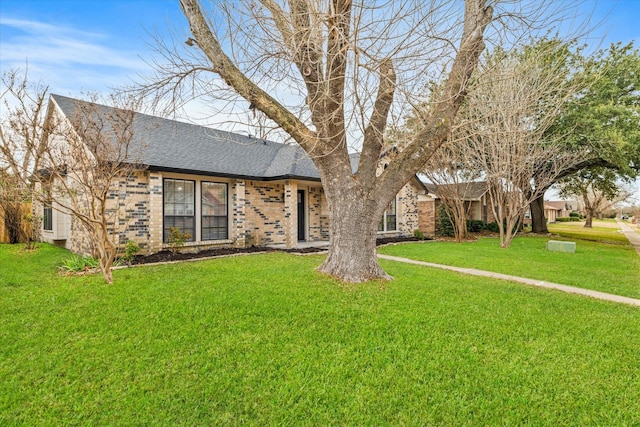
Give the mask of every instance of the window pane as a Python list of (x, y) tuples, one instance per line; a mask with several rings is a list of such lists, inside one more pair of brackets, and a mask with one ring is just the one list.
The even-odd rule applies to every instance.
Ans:
[(396, 202), (395, 197), (390, 203), (386, 211), (387, 211), (387, 214), (395, 214), (396, 212)]
[(49, 205), (45, 205), (43, 209), (43, 226), (44, 230), (51, 231), (53, 230), (52, 207)]
[(386, 230), (389, 231), (395, 231), (396, 229), (396, 216), (395, 214), (393, 215), (386, 215), (386, 226), (387, 226)]
[(202, 228), (201, 232), (203, 240), (219, 240), (228, 238), (227, 194), (227, 184), (223, 183), (202, 182), (202, 198), (201, 202), (202, 216), (201, 222)]
[(164, 211), (163, 238), (165, 242), (168, 241), (169, 234), (172, 227), (178, 228), (183, 233), (187, 233), (191, 236), (187, 241), (193, 241), (195, 238), (195, 215), (194, 217), (195, 196), (194, 192), (195, 186), (195, 182), (186, 180), (174, 179), (164, 179)]

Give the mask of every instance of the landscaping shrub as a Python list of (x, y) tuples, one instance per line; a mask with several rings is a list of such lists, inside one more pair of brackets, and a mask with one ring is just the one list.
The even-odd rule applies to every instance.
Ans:
[(99, 261), (89, 256), (85, 257), (75, 255), (63, 261), (63, 264), (58, 268), (64, 272), (80, 272), (100, 267), (99, 266)]
[(556, 220), (556, 222), (571, 222), (571, 217), (557, 217)]
[(135, 256), (141, 249), (138, 243), (132, 240), (126, 242), (125, 251), (124, 255), (119, 258), (129, 266), (133, 260)]
[(485, 225), (483, 221), (479, 220), (467, 220), (467, 231), (476, 233), (480, 232), (484, 229)]
[(572, 217), (581, 218), (581, 214), (578, 212), (570, 212), (569, 215), (569, 217)]
[(170, 248), (171, 252), (175, 253), (179, 253), (182, 249), (187, 241), (191, 240), (191, 234), (187, 232), (182, 232), (179, 228), (175, 227), (171, 227), (169, 230), (168, 243), (170, 244)]
[(492, 222), (484, 225), (484, 230), (492, 232), (497, 233), (499, 232), (499, 228), (497, 222)]
[(438, 221), (436, 229), (436, 235), (443, 237), (453, 237), (455, 233), (454, 232), (454, 227), (447, 213), (446, 208), (444, 204), (440, 204), (438, 208)]
[(425, 236), (423, 232), (421, 230), (417, 229), (414, 232), (414, 237), (419, 240), (425, 240)]

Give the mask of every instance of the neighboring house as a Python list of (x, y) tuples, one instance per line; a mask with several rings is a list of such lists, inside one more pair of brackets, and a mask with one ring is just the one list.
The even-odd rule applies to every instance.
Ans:
[(557, 218), (562, 217), (568, 217), (571, 211), (567, 202), (565, 201), (545, 201), (544, 203), (545, 217), (547, 218), (547, 222), (552, 223), (556, 222)]
[(577, 212), (582, 213), (583, 209), (582, 205), (580, 202), (573, 200), (561, 201), (545, 201), (545, 217), (547, 218), (547, 222), (551, 223), (556, 222), (557, 218), (564, 217), (569, 217), (571, 212)]
[[(173, 226), (192, 236), (184, 247), (192, 250), (220, 246), (283, 245), (288, 248), (296, 247), (299, 242), (329, 241), (329, 210), (318, 172), (307, 154), (298, 145), (286, 145), (204, 127), (136, 113), (134, 124), (136, 142), (144, 145), (141, 157), (134, 162), (144, 166), (134, 177), (117, 183), (114, 189), (126, 203), (124, 217), (119, 219), (118, 244), (122, 245), (129, 240), (135, 240), (147, 254), (169, 247), (169, 231)], [(416, 177), (401, 189), (381, 220), (379, 232), (381, 236), (410, 236), (418, 227), (418, 194), (426, 193), (423, 184)], [(43, 239), (81, 253), (92, 253), (92, 248), (80, 224), (68, 215), (57, 211), (53, 200), (53, 208), (43, 205)], [(70, 119), (80, 101), (52, 94), (49, 105), (50, 112)], [(355, 168), (359, 156), (353, 155), (352, 160)], [(103, 110), (111, 107), (99, 106)]]
[(439, 193), (443, 191), (448, 192), (452, 190), (453, 186), (458, 185), (468, 213), (467, 220), (479, 220), (486, 223), (495, 221), (489, 202), (487, 183), (483, 181), (454, 184), (437, 185), (429, 183), (424, 184), (427, 189), (428, 193), (423, 195), (419, 195), (420, 225), (420, 230), (427, 235), (434, 235), (437, 227), (439, 205), (442, 203)]

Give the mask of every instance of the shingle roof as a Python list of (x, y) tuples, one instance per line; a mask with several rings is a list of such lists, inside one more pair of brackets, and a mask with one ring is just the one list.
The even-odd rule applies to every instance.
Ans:
[(562, 210), (566, 209), (567, 202), (565, 201), (546, 201), (544, 202), (545, 206), (545, 209), (549, 209)]
[(462, 194), (464, 200), (477, 200), (481, 198), (487, 191), (487, 185), (486, 181), (479, 181), (475, 182), (469, 182), (457, 184), (451, 184), (437, 185), (430, 183), (423, 183), (429, 192), (438, 196), (440, 187), (449, 188), (458, 185), (461, 187)]
[[(147, 165), (153, 170), (177, 171), (205, 175), (212, 175), (267, 180), (293, 178), (319, 180), (320, 176), (312, 161), (298, 145), (286, 145), (210, 128), (161, 118), (136, 112), (134, 119), (134, 134), (135, 142), (144, 146), (141, 157), (137, 162)], [(82, 101), (58, 95), (50, 95), (52, 99), (67, 117), (72, 117), (77, 107)], [(97, 105), (99, 111), (107, 111), (113, 107)], [(352, 163), (356, 166), (358, 158), (355, 154), (352, 158)]]

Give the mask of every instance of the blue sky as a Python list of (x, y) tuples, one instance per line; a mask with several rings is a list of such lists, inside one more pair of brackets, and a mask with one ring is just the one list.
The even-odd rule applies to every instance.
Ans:
[[(0, 0), (0, 72), (18, 68), (23, 69), (28, 61), (30, 80), (48, 84), (51, 92), (79, 98), (85, 92), (109, 93), (109, 88), (131, 84), (138, 76), (150, 72), (146, 61), (152, 57), (152, 33), (167, 37), (172, 30), (177, 40), (186, 40), (189, 34), (188, 26), (179, 8), (178, 0)], [(572, 5), (580, 2), (578, 22), (588, 18), (593, 29), (588, 39), (582, 40), (592, 46), (605, 46), (613, 42), (627, 43), (633, 40), (640, 46), (640, 0), (560, 0)]]
[[(152, 53), (148, 44), (153, 40), (150, 33), (157, 32), (163, 36), (167, 35), (169, 28), (173, 28), (179, 40), (187, 37), (188, 27), (176, 0), (1, 0), (0, 5), (0, 71), (18, 67), (23, 68), (28, 61), (31, 78), (49, 84), (52, 92), (75, 97), (86, 91), (105, 91), (109, 88), (129, 83), (139, 74), (149, 70), (144, 60), (150, 58)], [(590, 22), (597, 27), (586, 42), (592, 45), (620, 41), (625, 43), (633, 40), (640, 41), (640, 0), (582, 0), (581, 13), (595, 12)], [(573, 3), (578, 0), (565, 0)]]
[(149, 68), (142, 58), (150, 58), (151, 32), (166, 34), (168, 24), (186, 32), (188, 28), (176, 0), (4, 0), (0, 4), (0, 68), (3, 72), (11, 68), (24, 68), (28, 61), (30, 78), (40, 79), (49, 85), (52, 92), (76, 97), (82, 91), (106, 91), (110, 87), (129, 83), (139, 73), (143, 73)]

